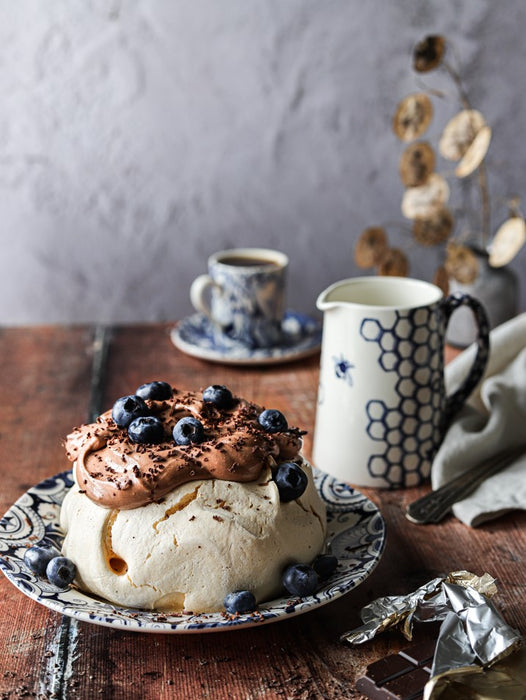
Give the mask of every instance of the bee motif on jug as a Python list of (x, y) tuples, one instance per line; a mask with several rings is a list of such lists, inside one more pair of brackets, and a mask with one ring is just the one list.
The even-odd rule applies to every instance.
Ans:
[(437, 307), (422, 307), (403, 312), (394, 312), (393, 321), (390, 326), (382, 325), (377, 319), (365, 318), (361, 323), (360, 334), (367, 341), (375, 344), (378, 349), (378, 363), (394, 384), (394, 402), (388, 406), (384, 400), (371, 399), (366, 403), (367, 432), (371, 439), (378, 443), (378, 451), (369, 457), (368, 470), (371, 476), (384, 478), (392, 487), (402, 482), (401, 473), (413, 475), (409, 480), (410, 485), (416, 485), (422, 481), (442, 437), (441, 410), (445, 397), (443, 374), (443, 352), (437, 352), (441, 343), (443, 318)]
[(351, 387), (353, 384), (353, 378), (351, 372), (352, 369), (354, 369), (354, 364), (350, 363), (341, 353), (339, 357), (333, 356), (334, 369), (336, 378), (345, 380)]

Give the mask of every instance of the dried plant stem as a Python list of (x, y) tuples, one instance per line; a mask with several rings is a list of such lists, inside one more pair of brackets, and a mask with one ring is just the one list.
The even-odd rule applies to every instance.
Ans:
[(481, 237), (483, 249), (486, 250), (488, 246), (490, 237), (490, 200), (487, 182), (486, 167), (483, 159), (478, 168), (478, 176), (481, 204)]
[[(485, 163), (483, 159), (477, 170), (481, 209), (480, 223), (481, 229), (481, 241), (483, 249), (486, 250), (490, 237), (490, 200)], [(443, 65), (458, 89), (459, 98), (463, 108), (468, 110), (472, 109), (466, 92), (463, 87), (461, 78), (457, 71), (449, 64), (444, 61)]]
[(450, 64), (445, 61), (443, 61), (442, 65), (448, 73), (455, 84), (457, 88), (459, 95), (460, 101), (464, 109), (471, 109), (471, 107), (467, 94), (464, 89), (462, 83), (460, 76), (454, 68)]

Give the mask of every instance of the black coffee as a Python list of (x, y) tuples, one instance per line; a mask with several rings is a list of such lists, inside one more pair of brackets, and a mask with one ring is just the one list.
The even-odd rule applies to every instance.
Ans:
[(220, 259), (219, 262), (226, 265), (244, 267), (270, 266), (275, 267), (280, 267), (274, 261), (262, 258), (246, 257), (242, 257), (232, 256)]

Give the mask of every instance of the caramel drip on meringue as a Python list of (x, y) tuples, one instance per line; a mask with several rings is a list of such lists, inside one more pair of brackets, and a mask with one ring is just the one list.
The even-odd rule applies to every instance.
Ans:
[(114, 510), (110, 514), (106, 522), (103, 544), (103, 548), (104, 554), (108, 568), (116, 574), (118, 575), (122, 575), (126, 573), (128, 569), (127, 563), (113, 551), (112, 538), (112, 529), (119, 512), (118, 510)]
[[(213, 404), (202, 402), (201, 394), (174, 390), (171, 399), (160, 401), (146, 401), (151, 413), (161, 420), (165, 428), (165, 439), (159, 444), (137, 444), (129, 438), (127, 430), (119, 428), (114, 422), (110, 410), (101, 415), (96, 422), (76, 428), (66, 439), (65, 445), (68, 458), (74, 463), (75, 476), (79, 487), (92, 500), (101, 506), (117, 509), (135, 508), (160, 499), (179, 485), (195, 480), (212, 478), (242, 482), (255, 481), (264, 467), (275, 462), (290, 460), (297, 456), (301, 447), (301, 432), (295, 428), (271, 435), (258, 424), (258, 417), (263, 408), (242, 399), (236, 399), (229, 409), (218, 409)], [(180, 447), (173, 441), (172, 430), (179, 419), (190, 414), (202, 422), (205, 435), (203, 442)]]

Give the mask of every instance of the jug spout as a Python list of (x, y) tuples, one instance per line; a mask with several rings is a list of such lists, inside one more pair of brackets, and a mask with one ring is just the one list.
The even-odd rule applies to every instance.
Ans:
[(321, 292), (317, 298), (316, 303), (317, 309), (324, 312), (341, 306), (345, 301), (339, 291), (351, 280), (342, 280), (344, 281), (337, 282), (331, 285)]

